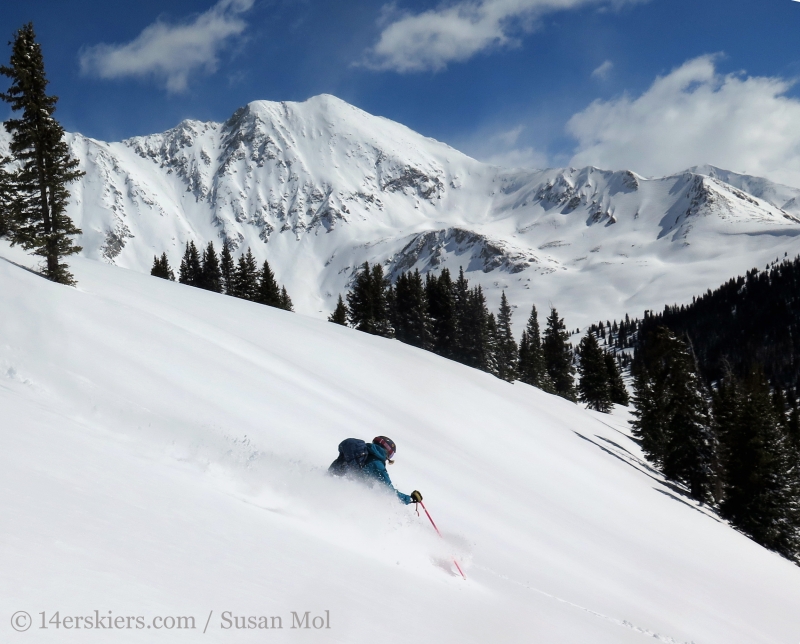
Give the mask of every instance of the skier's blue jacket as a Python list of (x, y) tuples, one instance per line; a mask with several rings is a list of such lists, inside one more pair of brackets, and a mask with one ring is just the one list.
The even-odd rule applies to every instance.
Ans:
[(398, 491), (394, 488), (386, 468), (385, 462), (387, 458), (386, 452), (382, 446), (371, 443), (367, 443), (368, 454), (366, 462), (361, 471), (367, 477), (373, 478), (384, 483), (391, 489), (395, 491), (399, 499), (407, 505), (413, 502), (411, 497)]

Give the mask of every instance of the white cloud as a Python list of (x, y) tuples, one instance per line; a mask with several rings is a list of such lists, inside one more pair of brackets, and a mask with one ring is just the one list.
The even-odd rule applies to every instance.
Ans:
[(481, 156), (480, 160), (486, 163), (504, 168), (544, 169), (550, 166), (547, 155), (532, 147), (513, 148), (496, 152), (487, 156)]
[(179, 92), (186, 89), (189, 75), (200, 68), (210, 73), (215, 71), (218, 64), (218, 54), (231, 37), (239, 35), (246, 29), (246, 23), (238, 16), (252, 7), (254, 0), (220, 0), (217, 4), (193, 19), (180, 24), (168, 24), (159, 20), (145, 28), (133, 41), (123, 44), (100, 44), (86, 49), (80, 53), (81, 70), (85, 74), (107, 79), (126, 77), (155, 77), (163, 81), (170, 92)]
[(591, 76), (598, 79), (603, 80), (607, 79), (614, 65), (610, 60), (606, 60), (592, 72)]
[(665, 76), (656, 78), (650, 88), (637, 98), (626, 96), (610, 101), (596, 101), (568, 121), (567, 130), (579, 143), (570, 164), (577, 166), (594, 165), (611, 169), (631, 169), (647, 175), (663, 175), (706, 163), (727, 169), (765, 177), (800, 187), (800, 100), (785, 95), (794, 83), (782, 78), (748, 76), (744, 74), (723, 75), (716, 71), (717, 56), (708, 55), (688, 61)]
[(443, 69), (449, 62), (466, 60), (479, 52), (494, 47), (518, 44), (513, 34), (532, 30), (538, 18), (546, 14), (592, 4), (617, 6), (644, 0), (462, 0), (416, 14), (402, 13), (384, 27), (377, 43), (367, 54), (366, 65), (373, 68), (408, 72)]
[(509, 130), (505, 130), (491, 134), (481, 133), (475, 135), (471, 140), (463, 141), (459, 148), (480, 161), (493, 165), (508, 168), (545, 168), (549, 166), (548, 159), (546, 155), (530, 145), (519, 145), (520, 138), (527, 127), (519, 125)]

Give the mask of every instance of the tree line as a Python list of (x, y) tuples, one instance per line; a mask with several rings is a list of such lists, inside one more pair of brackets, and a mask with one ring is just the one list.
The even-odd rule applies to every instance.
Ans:
[(792, 260), (776, 261), (762, 271), (753, 268), (743, 276), (737, 277), (693, 300), (691, 304), (667, 306), (659, 313), (647, 312), (637, 329), (643, 338), (660, 325), (670, 328), (679, 336), (691, 338), (699, 365), (707, 381), (720, 381), (729, 369), (740, 378), (745, 378), (756, 367), (760, 367), (772, 385), (784, 390), (800, 386), (800, 262), (799, 257)]
[[(178, 281), (183, 284), (255, 302), (293, 312), (293, 304), (285, 286), (279, 286), (267, 260), (259, 268), (250, 248), (234, 262), (227, 238), (223, 243), (219, 256), (211, 241), (201, 254), (193, 241), (187, 242), (179, 268)], [(175, 274), (169, 263), (166, 253), (162, 253), (161, 257), (155, 256), (151, 271), (151, 275), (175, 282)]]
[(605, 343), (633, 356), (631, 370), (634, 380), (634, 433), (641, 442), (645, 456), (671, 480), (685, 485), (695, 499), (716, 506), (723, 518), (761, 544), (800, 563), (800, 406), (798, 402), (798, 366), (800, 358), (800, 258), (773, 262), (762, 271), (754, 269), (693, 300), (691, 304), (666, 306), (662, 313), (645, 312), (644, 318), (592, 326)]
[(36, 40), (32, 22), (15, 31), (9, 65), (0, 66), (0, 74), (10, 79), (10, 86), (0, 96), (18, 116), (7, 120), (3, 126), (11, 136), (10, 157), (0, 157), (0, 236), (7, 236), (13, 245), (17, 244), (43, 258), (42, 274), (52, 281), (74, 285), (75, 280), (63, 258), (82, 250), (71, 238), (82, 233), (65, 213), (70, 194), (68, 184), (83, 176), (64, 139), (64, 130), (53, 116), (58, 98), (45, 92), (48, 84), (40, 45)]
[(709, 384), (701, 374), (693, 345), (665, 326), (659, 326), (640, 338), (632, 367), (634, 378), (634, 434), (640, 441), (646, 457), (662, 471), (667, 479), (683, 484), (698, 501), (716, 506), (723, 518), (759, 543), (800, 563), (800, 408), (796, 395), (771, 386), (762, 368), (756, 364), (744, 378), (727, 369), (719, 380)]
[[(551, 307), (544, 332), (540, 332), (537, 308), (533, 306), (518, 344), (512, 332), (513, 311), (503, 290), (498, 314), (489, 311), (481, 285), (471, 287), (461, 268), (455, 281), (446, 267), (439, 274), (427, 273), (424, 279), (418, 271), (401, 273), (393, 285), (384, 274), (382, 265), (365, 262), (357, 272), (351, 289), (343, 299), (341, 294), (329, 321), (376, 335), (395, 338), (403, 342), (484, 371), (510, 382), (518, 380), (573, 401), (581, 400), (594, 409), (607, 412), (613, 403), (627, 404), (627, 395), (618, 365), (612, 355), (602, 350), (594, 337), (584, 339), (576, 352), (571, 348), (569, 331), (555, 308)], [(580, 375), (577, 389), (575, 383), (576, 370)]]

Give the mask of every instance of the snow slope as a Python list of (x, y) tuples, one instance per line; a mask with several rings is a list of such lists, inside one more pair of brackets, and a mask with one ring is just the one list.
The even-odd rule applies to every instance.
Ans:
[[(645, 464), (621, 417), (595, 414), (522, 384), (513, 385), (394, 341), (373, 337), (318, 320), (194, 289), (80, 257), (72, 263), (80, 288), (58, 286), (0, 258), (0, 438), (0, 490), (5, 528), (0, 533), (0, 639), (6, 642), (184, 642), (199, 636), (212, 610), (205, 641), (444, 642), (606, 643), (785, 644), (800, 638), (800, 569), (744, 537), (667, 485)], [(399, 490), (420, 489), (446, 539), (439, 540), (426, 520), (388, 494), (325, 475), (340, 440), (348, 435), (370, 438), (381, 432), (398, 442), (398, 460), (390, 469)], [(87, 616), (98, 610), (103, 615), (152, 617), (194, 616), (197, 630), (117, 630), (87, 635), (84, 630), (39, 630), (40, 615)], [(241, 616), (282, 616), (283, 630), (223, 630), (222, 611)], [(330, 629), (291, 630), (292, 612), (323, 615), (330, 610)], [(25, 635), (11, 630), (10, 615), (27, 610), (35, 624)], [(0, 255), (24, 264), (30, 258), (2, 244)], [(458, 555), (469, 580), (455, 576), (449, 556)]]
[[(364, 112), (332, 96), (320, 95), (302, 103), (257, 101), (242, 107), (224, 123), (185, 121), (167, 132), (111, 143), (69, 134), (70, 145), (87, 176), (74, 186), (70, 214), (83, 231), (84, 256), (148, 273), (154, 256), (165, 251), (176, 266), (188, 239), (202, 245), (228, 238), (240, 252), (251, 246), (258, 260), (269, 259), (280, 283), (285, 283), (299, 311), (318, 316), (329, 313), (363, 261), (383, 263), (392, 277), (402, 270), (437, 270), (446, 265), (455, 273), (462, 265), (473, 283), (481, 284), (496, 309), (503, 288), (518, 308), (518, 331), (534, 302), (541, 312), (554, 303), (571, 327), (685, 301), (748, 269), (800, 252), (800, 189), (705, 166), (667, 177), (648, 179), (629, 171), (611, 172), (593, 169), (510, 170), (489, 166), (394, 122)], [(0, 131), (0, 154), (7, 146), (7, 135)]]

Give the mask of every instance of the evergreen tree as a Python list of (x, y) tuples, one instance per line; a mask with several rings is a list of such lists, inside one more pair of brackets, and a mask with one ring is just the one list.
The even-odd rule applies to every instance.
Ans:
[(220, 269), (222, 286), (226, 294), (233, 295), (234, 287), (235, 264), (230, 249), (230, 244), (225, 237), (220, 257)]
[(375, 264), (372, 268), (371, 285), (375, 327), (377, 334), (386, 337), (393, 337), (393, 331), (389, 316), (389, 304), (387, 296), (390, 285), (389, 281), (385, 276), (381, 264)]
[(568, 342), (570, 335), (565, 326), (563, 318), (559, 318), (556, 308), (551, 308), (551, 312), (548, 317), (542, 345), (542, 349), (546, 368), (554, 387), (554, 393), (569, 400), (576, 402), (574, 379), (575, 370), (572, 358), (572, 350)]
[(62, 259), (81, 250), (70, 238), (81, 233), (65, 212), (69, 197), (68, 185), (85, 174), (78, 170), (78, 161), (72, 158), (64, 138), (64, 130), (53, 116), (58, 98), (45, 93), (47, 85), (41, 48), (36, 39), (32, 23), (28, 23), (15, 33), (9, 65), (0, 67), (0, 73), (12, 81), (6, 93), (0, 93), (0, 98), (9, 103), (14, 112), (22, 111), (21, 117), (7, 120), (4, 126), (11, 137), (10, 151), (20, 166), (14, 177), (14, 221), (6, 225), (11, 235), (12, 244), (20, 244), (27, 250), (33, 249), (35, 254), (45, 258), (44, 274), (50, 280), (66, 284), (74, 284), (74, 279)]
[[(464, 309), (459, 318), (459, 361), (469, 366), (488, 372), (493, 372), (492, 338), (490, 334), (490, 316), (481, 287), (477, 286), (473, 289), (468, 290)], [(459, 284), (463, 277), (463, 272), (456, 285), (457, 298), (462, 297), (459, 293)]]
[(202, 280), (202, 267), (198, 251), (193, 241), (188, 241), (179, 269), (179, 282), (191, 286), (200, 287)]
[(14, 195), (14, 174), (6, 169), (9, 158), (0, 157), (0, 238), (10, 233), (11, 225), (15, 218), (13, 208), (15, 204)]
[(698, 501), (709, 501), (714, 489), (714, 468), (716, 460), (716, 439), (712, 430), (707, 398), (703, 384), (698, 374), (694, 356), (689, 346), (664, 327), (659, 327), (648, 341), (645, 354), (638, 357), (636, 368), (633, 433), (640, 440), (646, 457), (662, 469), (667, 478), (685, 484)]
[(286, 286), (282, 286), (280, 295), (279, 308), (290, 312), (294, 311), (292, 301), (285, 287)]
[(471, 311), (470, 306), (470, 291), (468, 281), (464, 274), (463, 267), (459, 268), (459, 276), (454, 285), (453, 289), (456, 323), (456, 333), (454, 359), (464, 364), (470, 364), (469, 350), (468, 346), (470, 342), (468, 335), (469, 332)]
[(788, 399), (788, 416), (786, 426), (786, 433), (790, 444), (795, 452), (800, 456), (800, 406), (794, 392), (790, 392)]
[(413, 273), (401, 273), (395, 285), (392, 306), (394, 331), (397, 339), (405, 343), (424, 349), (430, 349), (430, 323), (427, 313), (427, 303), (425, 291), (419, 271), (417, 270)]
[(233, 277), (233, 291), (232, 295), (239, 298), (254, 301), (256, 300), (258, 289), (258, 270), (255, 258), (252, 254), (251, 250), (248, 246), (247, 252), (239, 257)]
[(735, 458), (734, 450), (739, 438), (739, 420), (742, 414), (744, 394), (740, 383), (729, 368), (726, 372), (724, 377), (718, 384), (716, 390), (712, 392), (712, 418), (714, 430), (718, 443), (717, 458), (715, 464), (715, 498), (719, 504), (724, 499), (731, 459)]
[(501, 303), (497, 321), (497, 341), (495, 351), (498, 378), (511, 382), (518, 378), (518, 354), (519, 350), (512, 333), (511, 324), (512, 310), (503, 290), (501, 297)]
[(787, 436), (781, 432), (767, 382), (762, 372), (754, 370), (742, 388), (727, 382), (728, 391), (723, 394), (729, 401), (736, 395), (735, 408), (739, 413), (728, 414), (716, 420), (724, 427), (721, 436), (724, 477), (724, 497), (720, 506), (723, 517), (761, 544), (797, 561), (800, 550), (800, 506), (798, 502), (798, 478)]
[(223, 281), (222, 274), (218, 257), (213, 246), (213, 242), (209, 242), (208, 246), (203, 252), (202, 256), (200, 280), (198, 285), (204, 289), (219, 293), (222, 293)]
[(519, 379), (524, 382), (554, 394), (555, 389), (546, 368), (542, 348), (537, 308), (533, 305), (526, 328), (523, 333), (520, 345), (518, 369), (520, 374)]
[(389, 285), (383, 273), (382, 268), (378, 263), (371, 268), (366, 261), (358, 273), (352, 290), (347, 295), (348, 320), (353, 327), (370, 334), (391, 337), (392, 330), (389, 318), (389, 304), (387, 296)]
[(529, 385), (527, 374), (526, 376), (527, 366), (527, 362), (531, 349), (531, 345), (528, 334), (527, 329), (524, 329), (521, 336), (519, 347), (518, 361), (517, 361), (519, 373), (519, 380)]
[(332, 314), (329, 316), (328, 321), (344, 326), (347, 326), (347, 308), (341, 295), (339, 295), (337, 305)]
[(168, 259), (165, 251), (160, 258), (154, 256), (154, 263), (151, 271), (151, 275), (172, 281), (175, 281), (175, 277), (174, 273), (169, 265)]
[(643, 451), (648, 460), (662, 468), (666, 453), (667, 433), (667, 426), (672, 411), (670, 395), (668, 390), (672, 368), (676, 338), (668, 329), (661, 327), (652, 334), (643, 351), (637, 353), (637, 360), (634, 366), (634, 408), (633, 435), (640, 440)]
[(489, 312), (487, 322), (487, 339), (486, 352), (487, 362), (484, 368), (485, 371), (499, 377), (497, 353), (498, 339), (498, 330), (496, 318), (493, 313)]
[(258, 286), (255, 297), (255, 301), (262, 304), (278, 308), (283, 308), (281, 305), (281, 291), (267, 260), (265, 260), (258, 277)]
[(685, 484), (694, 498), (703, 503), (711, 500), (714, 484), (713, 478), (716, 455), (716, 438), (712, 432), (710, 412), (704, 386), (697, 372), (696, 362), (689, 348), (677, 339), (669, 387), (671, 414), (666, 426), (666, 439), (663, 472), (667, 478)]
[(431, 350), (444, 357), (451, 359), (456, 359), (457, 353), (457, 337), (458, 327), (454, 287), (449, 270), (445, 267), (438, 277), (433, 276), (429, 273), (426, 278), (425, 293), (426, 291), (427, 306), (431, 327)]
[(666, 450), (666, 420), (668, 416), (668, 407), (669, 401), (664, 388), (660, 386), (659, 380), (663, 379), (664, 373), (657, 371), (658, 378), (642, 365), (636, 371), (634, 377), (633, 415), (634, 419), (631, 423), (633, 436), (639, 440), (643, 453), (648, 460), (659, 467), (663, 464), (664, 455)]
[(588, 333), (581, 341), (578, 348), (580, 360), (579, 372), (580, 376), (578, 388), (581, 401), (587, 404), (588, 408), (605, 413), (610, 412), (612, 405), (609, 377), (604, 354), (593, 333)]
[(604, 352), (604, 357), (609, 386), (610, 398), (612, 403), (624, 406), (629, 405), (629, 396), (616, 360), (612, 354), (608, 352)]

